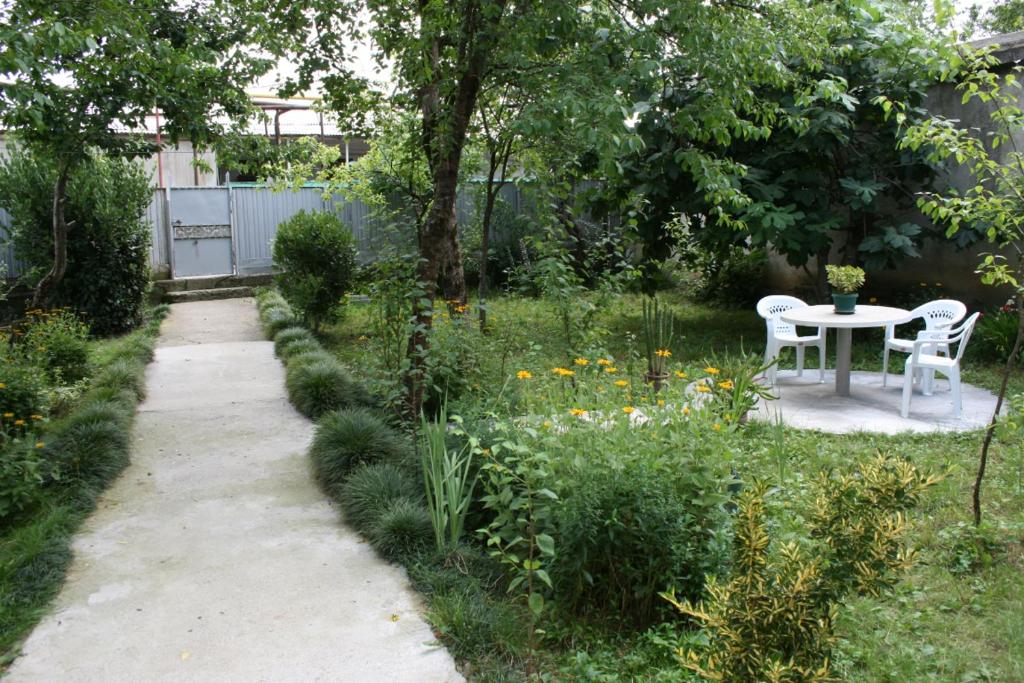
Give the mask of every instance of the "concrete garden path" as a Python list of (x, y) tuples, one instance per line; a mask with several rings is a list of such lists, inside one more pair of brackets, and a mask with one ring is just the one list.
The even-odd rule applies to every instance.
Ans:
[(325, 681), (349, 683), (462, 681), (448, 652), (437, 645), (401, 570), (382, 561), (354, 532), (345, 528), (312, 481), (305, 454), (313, 426), (289, 406), (283, 389), (283, 369), (260, 332), (251, 299), (178, 304), (165, 323), (157, 354), (147, 373), (148, 396), (137, 415), (133, 463), (107, 493), (73, 544), (76, 559), (53, 610), (30, 636), (6, 679), (13, 682), (274, 681)]

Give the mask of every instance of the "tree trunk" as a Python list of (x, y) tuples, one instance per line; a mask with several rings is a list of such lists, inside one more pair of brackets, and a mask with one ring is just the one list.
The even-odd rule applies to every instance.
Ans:
[(1016, 298), (1018, 317), (1018, 329), (1014, 345), (1005, 366), (995, 408), (984, 438), (978, 464), (978, 468), (972, 494), (972, 501), (974, 525), (979, 526), (981, 522), (981, 489), (987, 465), (988, 452), (994, 435), (1000, 413), (1007, 391), (1009, 381), (1024, 344), (1024, 294), (1018, 294)]
[(52, 211), (52, 231), (54, 260), (50, 270), (40, 281), (35, 288), (31, 302), (32, 308), (41, 308), (47, 304), (66, 273), (68, 263), (67, 254), (69, 225), (66, 221), (65, 213), (66, 193), (69, 176), (69, 169), (67, 165), (61, 165), (54, 185)]
[(456, 208), (453, 203), (452, 212), (452, 224), (447, 236), (448, 243), (444, 262), (441, 269), (441, 284), (443, 296), (448, 305), (450, 314), (454, 316), (461, 316), (465, 309), (468, 299), (464, 270), (458, 238), (458, 226)]

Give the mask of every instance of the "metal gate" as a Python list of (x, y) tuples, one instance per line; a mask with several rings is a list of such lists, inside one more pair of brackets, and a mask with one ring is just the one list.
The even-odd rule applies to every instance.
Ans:
[(175, 188), (169, 192), (169, 213), (172, 242), (172, 269), (174, 278), (218, 275), (228, 275), (234, 273), (234, 264), (230, 189), (223, 187), (204, 188)]

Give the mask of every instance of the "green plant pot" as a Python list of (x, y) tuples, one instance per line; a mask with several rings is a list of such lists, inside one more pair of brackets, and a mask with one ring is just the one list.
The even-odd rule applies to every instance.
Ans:
[(832, 293), (832, 297), (834, 305), (834, 312), (837, 314), (849, 315), (855, 313), (858, 292), (852, 293)]

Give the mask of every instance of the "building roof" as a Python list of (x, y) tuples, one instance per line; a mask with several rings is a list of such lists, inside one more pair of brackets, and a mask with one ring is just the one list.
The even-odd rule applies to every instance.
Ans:
[(990, 48), (994, 47), (992, 54), (1001, 60), (1001, 63), (1006, 64), (1024, 60), (1024, 31), (1000, 34), (968, 42), (968, 46), (974, 49)]

